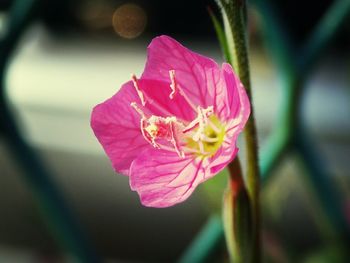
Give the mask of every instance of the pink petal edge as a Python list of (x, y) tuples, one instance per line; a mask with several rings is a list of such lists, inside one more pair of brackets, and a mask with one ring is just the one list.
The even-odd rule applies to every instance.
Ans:
[(147, 149), (132, 163), (130, 175), (130, 185), (132, 190), (137, 191), (144, 206), (160, 208), (164, 207), (168, 207), (184, 201), (190, 196), (198, 184), (206, 180), (206, 171), (203, 166), (203, 161), (198, 158), (193, 158), (193, 156), (189, 156), (185, 158), (181, 158), (175, 153), (162, 150), (151, 149)]
[(226, 91), (223, 80), (220, 73), (221, 72), (220, 68), (216, 62), (210, 58), (203, 56), (192, 51), (183, 46), (178, 42), (170, 37), (164, 35), (154, 38), (148, 47), (147, 51), (148, 55), (146, 65), (141, 78), (161, 80), (170, 83), (169, 72), (171, 70), (175, 70), (175, 77), (180, 86), (194, 104), (205, 108), (209, 106), (214, 106), (215, 112), (217, 106), (220, 106), (220, 103), (226, 95)]
[(247, 94), (243, 85), (236, 74), (235, 74), (233, 69), (231, 65), (227, 63), (223, 63), (222, 68), (223, 73), (226, 85), (227, 93), (227, 101), (226, 103), (230, 109), (229, 119), (240, 119), (240, 125), (239, 133), (243, 129), (250, 115), (250, 110), (251, 106)]
[(127, 82), (122, 87), (114, 96), (102, 103), (94, 107), (91, 115), (91, 119), (90, 123), (95, 135), (104, 149), (112, 164), (112, 165), (116, 172), (126, 175), (129, 175), (129, 169), (132, 162), (139, 154), (142, 150), (152, 147), (142, 136), (140, 128), (140, 117), (130, 105), (131, 102), (141, 103), (139, 98), (133, 86), (132, 82)]

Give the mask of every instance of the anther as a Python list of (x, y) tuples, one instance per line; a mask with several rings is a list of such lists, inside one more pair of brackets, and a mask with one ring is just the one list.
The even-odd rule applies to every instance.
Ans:
[(170, 70), (169, 73), (171, 82), (170, 86), (172, 91), (171, 92), (169, 96), (171, 100), (172, 99), (173, 99), (177, 89), (177, 84), (175, 78), (175, 70)]
[(204, 145), (202, 141), (198, 141), (199, 150), (201, 154), (205, 154), (204, 147)]
[(144, 119), (146, 119), (146, 117), (144, 113), (140, 107), (138, 106), (136, 102), (132, 102), (131, 101), (130, 106), (134, 108), (136, 112), (140, 114), (140, 116)]
[(207, 137), (209, 136), (204, 135), (202, 139), (202, 140), (206, 142), (213, 143), (220, 141), (219, 140), (217, 137), (213, 138)]
[(138, 80), (135, 74), (132, 74), (131, 78), (134, 86), (143, 106), (144, 106), (146, 102), (145, 101), (144, 95), (140, 89), (138, 85)]
[(208, 123), (213, 130), (215, 131), (213, 132), (220, 133), (220, 129), (209, 119), (208, 118)]
[(185, 158), (185, 156), (184, 152), (179, 150), (180, 147), (177, 140), (175, 135), (175, 131), (174, 122), (172, 121), (171, 120), (170, 125), (171, 141), (173, 145), (175, 150), (179, 157), (184, 158)]
[(178, 91), (181, 96), (182, 96), (191, 108), (195, 111), (196, 111), (196, 108), (194, 104), (187, 96), (183, 91), (180, 85), (178, 85), (178, 84), (175, 77), (175, 70), (170, 70), (169, 73), (170, 78), (171, 82), (170, 86), (172, 91), (169, 96), (171, 100), (172, 99), (173, 99), (177, 91)]

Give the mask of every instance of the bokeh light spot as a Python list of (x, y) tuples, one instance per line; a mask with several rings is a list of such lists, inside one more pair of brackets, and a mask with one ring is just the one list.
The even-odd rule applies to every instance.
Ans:
[(146, 26), (147, 20), (147, 16), (144, 10), (139, 6), (135, 4), (125, 4), (118, 7), (115, 11), (113, 15), (113, 26), (116, 33), (120, 36), (124, 38), (131, 39), (135, 38), (141, 35), (144, 30)]

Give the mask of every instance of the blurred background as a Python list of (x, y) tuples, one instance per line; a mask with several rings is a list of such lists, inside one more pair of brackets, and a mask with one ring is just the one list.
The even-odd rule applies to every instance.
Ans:
[[(19, 42), (8, 61), (3, 83), (7, 101), (24, 138), (37, 153), (74, 215), (88, 241), (100, 257), (109, 262), (173, 262), (178, 258), (199, 231), (213, 210), (217, 212), (221, 199), (222, 188), (211, 191), (202, 187), (185, 203), (166, 209), (145, 208), (140, 205), (137, 194), (130, 190), (127, 178), (115, 174), (107, 158), (92, 132), (89, 122), (92, 107), (113, 95), (132, 73), (139, 76), (142, 72), (146, 57), (146, 47), (153, 37), (162, 34), (170, 35), (192, 50), (223, 62), (222, 54), (207, 9), (208, 5), (217, 12), (215, 1), (170, 1), (63, 0), (59, 1), (37, 1), (31, 22), (26, 25), (26, 30), (20, 35)], [(305, 127), (310, 132), (335, 187), (342, 197), (341, 204), (350, 221), (350, 51), (350, 22), (349, 18), (306, 81), (307, 88), (300, 106)], [(278, 253), (273, 262), (343, 262), (349, 243), (334, 239), (321, 221), (320, 209), (310, 192), (297, 155), (289, 154), (275, 170), (276, 175), (262, 190), (262, 205), (265, 239), (270, 253)], [(10, 153), (11, 145), (0, 131), (0, 262), (69, 262), (73, 260), (55, 241), (49, 224), (38, 207), (35, 192), (27, 180), (19, 162)], [(281, 94), (279, 76), (269, 53), (266, 49), (260, 32), (261, 22), (256, 10), (249, 7), (250, 57), (254, 104), (258, 128), (259, 144), (263, 145), (277, 117)], [(301, 44), (333, 1), (304, 1), (302, 8), (292, 0), (280, 1), (275, 0), (276, 10), (291, 33), (290, 38)], [(10, 9), (16, 1), (0, 0), (0, 38), (6, 36), (10, 18)]]

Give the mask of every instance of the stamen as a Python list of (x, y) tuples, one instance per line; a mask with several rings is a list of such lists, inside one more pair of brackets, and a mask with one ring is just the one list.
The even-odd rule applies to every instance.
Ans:
[(204, 149), (204, 145), (202, 141), (200, 140), (198, 141), (199, 149), (200, 153), (203, 154), (205, 153)]
[(209, 119), (208, 118), (208, 123), (210, 126), (214, 131), (214, 132), (219, 133), (222, 131)]
[(204, 154), (205, 155), (210, 154), (210, 152), (201, 152), (198, 150), (194, 148), (184, 147), (182, 147), (183, 150), (190, 153)]
[[(178, 140), (177, 131), (179, 131), (183, 128), (183, 124), (177, 121), (177, 118), (174, 116), (165, 118), (153, 115), (148, 118), (136, 102), (132, 102), (130, 105), (140, 114), (141, 118), (140, 129), (141, 127), (141, 132), (145, 140), (149, 143), (154, 147), (160, 149), (164, 149), (170, 151), (176, 152), (179, 156), (179, 157), (185, 158), (185, 153), (179, 149), (181, 146)], [(163, 139), (172, 144), (174, 148), (164, 145), (162, 141), (155, 141), (158, 139)]]
[(196, 128), (201, 125), (201, 119), (205, 119), (205, 123), (204, 124), (209, 121), (208, 117), (213, 114), (213, 107), (211, 106), (206, 109), (202, 109), (199, 105), (196, 110), (197, 114), (197, 118), (195, 119), (185, 127), (186, 128), (181, 131), (184, 133), (186, 133)]
[(208, 118), (213, 112), (213, 107), (211, 106), (206, 109), (202, 109), (199, 105), (197, 108), (198, 116), (198, 118), (197, 116), (199, 126), (197, 131), (193, 136), (193, 140), (196, 141), (203, 139), (204, 134), (204, 130), (208, 120)]
[(140, 107), (138, 106), (136, 102), (131, 102), (130, 105), (132, 107), (136, 110), (136, 112), (140, 114), (141, 118), (146, 119), (147, 119), (144, 113)]
[(152, 136), (156, 136), (156, 135), (158, 131), (158, 127), (153, 123), (152, 123), (146, 127), (145, 130)]
[(195, 104), (190, 100), (182, 89), (180, 85), (176, 82), (175, 75), (175, 70), (170, 70), (169, 73), (171, 81), (170, 88), (171, 86), (172, 91), (170, 95), (168, 96), (172, 99), (173, 99), (176, 92), (178, 90), (180, 94), (194, 111), (197, 111), (196, 108)]
[(174, 123), (172, 120), (170, 123), (171, 140), (171, 141), (179, 157), (185, 158), (185, 156), (184, 152), (179, 150), (179, 147), (178, 142), (176, 138), (174, 128), (175, 130)]
[(147, 96), (147, 94), (142, 92), (138, 84), (138, 80), (136, 76), (133, 74), (131, 77), (136, 91), (141, 101), (142, 106), (145, 106), (146, 102), (146, 101), (154, 107), (156, 108), (165, 115), (171, 115), (171, 114), (168, 110), (164, 109), (164, 107), (160, 105), (155, 101)]
[(133, 82), (133, 84), (141, 101), (141, 102), (144, 107), (146, 102), (144, 96), (144, 95), (140, 89), (137, 82), (138, 80), (135, 74), (132, 74), (131, 78)]
[(182, 130), (183, 133), (187, 133), (187, 132), (191, 131), (199, 125), (198, 119), (197, 118), (195, 119), (189, 124), (185, 127), (186, 128)]
[[(147, 131), (147, 126), (146, 128), (147, 122), (147, 120), (143, 118), (141, 118), (141, 132), (146, 141), (151, 144), (154, 148), (158, 148), (159, 150), (160, 146), (155, 142), (155, 137), (153, 136), (152, 135), (151, 136), (147, 136), (147, 134), (144, 132)], [(148, 135), (149, 135), (151, 134), (148, 133)]]
[(170, 86), (172, 91), (169, 96), (171, 100), (172, 99), (173, 99), (176, 92), (177, 86), (177, 84), (175, 78), (175, 70), (170, 70), (169, 73), (171, 81), (171, 82)]
[(202, 138), (203, 141), (211, 143), (218, 142), (219, 140), (217, 137), (213, 138), (207, 137), (205, 134)]
[(148, 132), (148, 137), (147, 134), (144, 132), (148, 130), (147, 129), (148, 123), (147, 118), (145, 114), (142, 110), (137, 104), (136, 102), (131, 102), (130, 104), (141, 117), (140, 122), (141, 132), (145, 140), (150, 143), (150, 144), (156, 148), (160, 148), (154, 140), (153, 136), (151, 136)]

